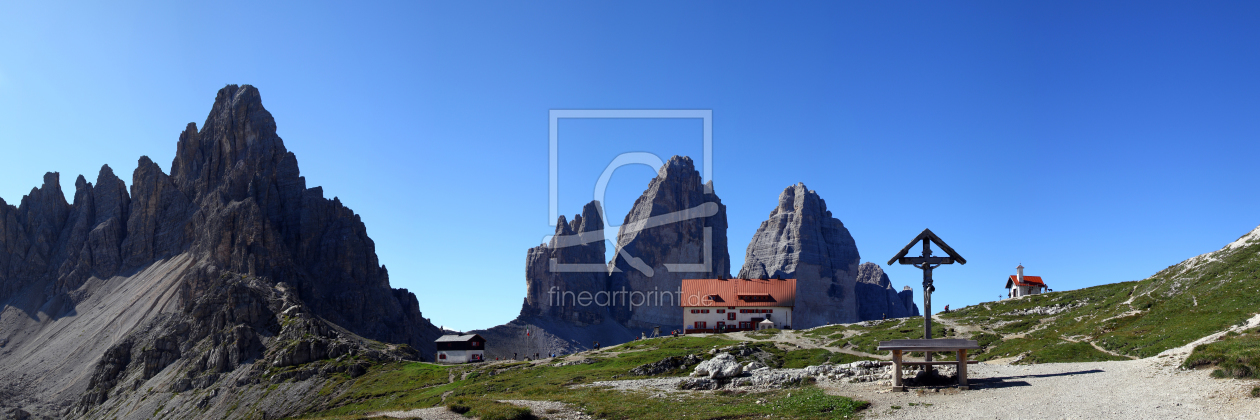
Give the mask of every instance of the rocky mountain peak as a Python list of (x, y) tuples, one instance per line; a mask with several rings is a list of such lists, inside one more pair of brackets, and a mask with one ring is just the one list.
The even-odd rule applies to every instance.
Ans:
[(860, 256), (854, 240), (841, 221), (833, 217), (822, 197), (801, 183), (787, 187), (780, 195), (778, 203), (758, 229), (748, 247), (744, 265), (738, 275), (742, 278), (797, 278), (797, 308), (794, 312), (794, 327), (799, 329), (834, 323), (859, 321), (855, 294), (856, 278)]
[(179, 138), (176, 155), (171, 168), (171, 175), (182, 190), (189, 192), (191, 196), (199, 197), (227, 183), (226, 193), (231, 199), (242, 199), (254, 174), (270, 175), (288, 159), (293, 159), (276, 132), (276, 124), (271, 114), (263, 107), (259, 91), (251, 85), (228, 85), (218, 92), (215, 102), (200, 131), (190, 122)]
[[(712, 182), (705, 183), (690, 157), (674, 155), (661, 167), (644, 192), (636, 201), (619, 229), (617, 244), (619, 251), (610, 265), (609, 290), (662, 291), (677, 291), (683, 278), (708, 278), (729, 277), (730, 267), (726, 233), (727, 227), (726, 208), (712, 189)], [(632, 311), (628, 306), (612, 307), (613, 316), (629, 328), (650, 328), (654, 326), (681, 326), (682, 318), (676, 302), (664, 302), (660, 305), (646, 305)], [(709, 269), (704, 271), (693, 270), (696, 264), (707, 264)], [(707, 229), (709, 237), (707, 245), (705, 238)]]
[(771, 211), (767, 221), (763, 222), (747, 251), (745, 264), (738, 275), (742, 278), (767, 278), (777, 276), (781, 278), (792, 278), (797, 271), (796, 267), (800, 264), (824, 267), (828, 271), (838, 270), (856, 273), (859, 256), (855, 242), (841, 221), (833, 217), (824, 200), (813, 190), (809, 190), (802, 182), (788, 187), (780, 194), (777, 206)]
[[(521, 318), (543, 317), (583, 325), (599, 323), (607, 316), (606, 308), (596, 305), (581, 305), (576, 302), (576, 294), (583, 293), (590, 295), (606, 289), (605, 272), (598, 269), (604, 265), (605, 246), (601, 220), (599, 215), (601, 211), (599, 201), (593, 201), (583, 206), (583, 212), (569, 221), (563, 214), (558, 218), (555, 234), (548, 243), (532, 248), (527, 252), (526, 271), (526, 284), (527, 292), (521, 311)], [(596, 268), (592, 270), (568, 271), (558, 267), (562, 264), (566, 266), (583, 265)], [(566, 292), (572, 299), (565, 301)], [(551, 261), (557, 264), (554, 268)]]
[(858, 282), (873, 285), (882, 288), (892, 289), (891, 282), (888, 276), (879, 265), (871, 262), (866, 262), (859, 265), (857, 280)]
[[(247, 275), (266, 285), (284, 284), (312, 315), (364, 338), (410, 345), (431, 358), (439, 330), (420, 314), (416, 297), (405, 289), (391, 289), (387, 270), (380, 264), (362, 219), (338, 200), (324, 198), (322, 188), (306, 188), (294, 154), (286, 150), (270, 113), (263, 107), (257, 88), (231, 85), (220, 90), (203, 127), (189, 123), (180, 135), (170, 176), (148, 156), (139, 157), (129, 188), (109, 166), (101, 166), (95, 185), (77, 176), (73, 204), (67, 203), (56, 172), (45, 174), (43, 185), (24, 197), (19, 209), (0, 203), (0, 302), (21, 304), (0, 306), (0, 340), (8, 340), (14, 330), (31, 339), (10, 342), (9, 347), (37, 354), (52, 334), (39, 333), (65, 328), (107, 338), (59, 345), (75, 353), (74, 364), (98, 356), (117, 341), (145, 333), (137, 326), (214, 292), (225, 280)], [(95, 295), (118, 285), (143, 281), (161, 282), (162, 286), (136, 288), (157, 294), (127, 302)], [(47, 384), (86, 386), (86, 376), (48, 378)], [(24, 373), (18, 368), (0, 368), (0, 383), (12, 383)], [(100, 313), (110, 332), (96, 326), (65, 327), (75, 323), (92, 323), (89, 311)], [(81, 306), (84, 299), (107, 303)], [(13, 366), (0, 353), (0, 366)], [(43, 391), (23, 390), (24, 395)]]
[(866, 262), (858, 266), (857, 282), (855, 290), (857, 294), (858, 314), (860, 319), (864, 320), (918, 316), (918, 308), (913, 302), (913, 292), (909, 289), (899, 292), (893, 287), (888, 275), (879, 265), (871, 262)]

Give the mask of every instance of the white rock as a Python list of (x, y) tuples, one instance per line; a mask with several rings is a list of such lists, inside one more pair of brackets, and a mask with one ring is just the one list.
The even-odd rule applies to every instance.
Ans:
[(743, 372), (743, 367), (738, 362), (735, 357), (728, 353), (719, 353), (714, 357), (697, 365), (691, 376), (696, 377), (709, 377), (715, 379), (727, 378), (737, 376)]

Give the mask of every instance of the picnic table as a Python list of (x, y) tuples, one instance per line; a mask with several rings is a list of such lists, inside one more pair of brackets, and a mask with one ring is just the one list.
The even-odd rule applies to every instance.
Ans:
[[(980, 347), (976, 341), (963, 339), (906, 339), (902, 340), (880, 341), (878, 350), (891, 350), (894, 367), (894, 378), (893, 391), (906, 391), (902, 378), (902, 365), (918, 366), (957, 365), (958, 379), (958, 389), (963, 390), (969, 389), (967, 379), (967, 365), (977, 363), (977, 361), (967, 361), (967, 350), (979, 349)], [(948, 351), (957, 353), (957, 361), (944, 361), (934, 362), (930, 361), (918, 362), (902, 361), (902, 354), (907, 351), (921, 351), (925, 352), (934, 351)]]

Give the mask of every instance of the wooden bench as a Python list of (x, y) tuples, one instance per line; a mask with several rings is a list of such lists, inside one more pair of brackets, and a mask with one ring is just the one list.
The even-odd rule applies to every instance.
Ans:
[[(893, 391), (906, 391), (902, 378), (902, 365), (921, 366), (956, 365), (958, 374), (958, 389), (963, 390), (969, 389), (967, 379), (967, 365), (977, 363), (966, 359), (967, 351), (981, 348), (976, 341), (961, 339), (913, 339), (909, 340), (901, 340), (881, 341), (877, 350), (888, 350), (892, 352), (894, 371), (894, 378)], [(903, 352), (925, 352), (942, 351), (957, 352), (957, 361), (926, 362), (902, 362)]]
[[(903, 361), (901, 364), (904, 366), (934, 366), (951, 365), (955, 365), (959, 363), (956, 361), (943, 361), (925, 362)], [(968, 364), (976, 364), (980, 362), (976, 360), (969, 360), (965, 362)]]

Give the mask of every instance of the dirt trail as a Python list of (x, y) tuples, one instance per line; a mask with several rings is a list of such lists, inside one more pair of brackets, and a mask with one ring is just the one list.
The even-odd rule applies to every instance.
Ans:
[[(887, 383), (851, 384), (825, 382), (819, 384), (830, 393), (869, 401), (873, 405), (864, 413), (867, 419), (928, 419), (937, 420), (982, 418), (1019, 419), (1107, 418), (1112, 419), (1260, 419), (1260, 398), (1250, 398), (1249, 393), (1260, 381), (1210, 378), (1208, 370), (1183, 370), (1179, 367), (1195, 346), (1219, 338), (1226, 330), (1149, 358), (1123, 361), (1078, 363), (1059, 363), (1015, 366), (987, 362), (975, 365), (969, 370), (973, 390), (963, 391), (948, 389), (943, 392), (890, 392)], [(1245, 325), (1231, 330), (1254, 328), (1260, 324), (1260, 315), (1256, 315)]]
[(891, 356), (887, 354), (873, 354), (860, 351), (845, 347), (828, 346), (826, 343), (835, 340), (813, 338), (803, 336), (803, 331), (789, 330), (784, 330), (779, 333), (769, 338), (758, 338), (748, 336), (747, 332), (742, 332), (728, 333), (727, 335), (736, 340), (759, 341), (763, 341), (772, 340), (777, 343), (787, 343), (802, 349), (821, 348), (832, 352), (843, 353), (863, 357), (885, 360), (891, 360)]
[(1101, 352), (1117, 357), (1121, 357), (1133, 360), (1137, 359), (1136, 357), (1117, 353), (1107, 350), (1098, 345), (1091, 340), (1085, 339), (1077, 339), (1072, 337), (1066, 336), (1062, 336), (1061, 338), (1067, 341), (1081, 343), (1079, 342), (1083, 342), (1089, 344), (1093, 347)]

